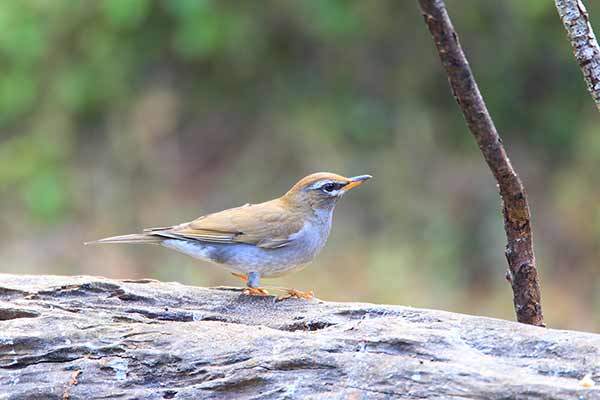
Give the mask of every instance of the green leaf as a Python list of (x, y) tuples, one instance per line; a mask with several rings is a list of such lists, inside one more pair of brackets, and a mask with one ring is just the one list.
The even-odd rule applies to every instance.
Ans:
[(146, 0), (105, 0), (100, 2), (102, 9), (110, 24), (118, 28), (133, 29), (139, 26), (145, 18), (149, 10), (149, 2)]
[(49, 170), (47, 171), (42, 171), (28, 180), (24, 186), (23, 193), (24, 200), (33, 215), (42, 219), (54, 219), (62, 215), (65, 209), (66, 203), (66, 195), (65, 180), (55, 171)]

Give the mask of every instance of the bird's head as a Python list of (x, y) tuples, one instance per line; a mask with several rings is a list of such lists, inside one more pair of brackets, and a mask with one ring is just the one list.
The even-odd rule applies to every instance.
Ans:
[(303, 178), (292, 187), (283, 197), (288, 202), (298, 206), (308, 206), (314, 209), (332, 209), (335, 205), (338, 199), (352, 189), (360, 185), (372, 177), (369, 175), (363, 175), (347, 178), (333, 173), (325, 172), (319, 172), (307, 176)]

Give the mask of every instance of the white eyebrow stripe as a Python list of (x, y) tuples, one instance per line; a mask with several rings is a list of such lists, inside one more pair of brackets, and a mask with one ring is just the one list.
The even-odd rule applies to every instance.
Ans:
[[(314, 183), (306, 188), (305, 190), (309, 190), (320, 189), (326, 184), (330, 183), (344, 185), (347, 183), (336, 180), (328, 179), (323, 179)], [(335, 197), (339, 195), (343, 192), (340, 187), (340, 189), (334, 190), (330, 192), (328, 191), (323, 191), (327, 194), (333, 197)]]
[(322, 179), (324, 180), (320, 180), (314, 183), (310, 186), (309, 185), (309, 189), (315, 189), (319, 188), (328, 183), (336, 183), (336, 181), (333, 181), (329, 179)]

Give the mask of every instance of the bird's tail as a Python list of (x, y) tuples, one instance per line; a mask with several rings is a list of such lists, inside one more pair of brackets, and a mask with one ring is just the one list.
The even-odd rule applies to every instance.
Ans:
[(150, 244), (159, 244), (165, 239), (158, 236), (143, 233), (141, 234), (131, 234), (109, 237), (101, 239), (95, 241), (85, 242), (84, 245), (93, 244), (118, 243), (127, 243)]

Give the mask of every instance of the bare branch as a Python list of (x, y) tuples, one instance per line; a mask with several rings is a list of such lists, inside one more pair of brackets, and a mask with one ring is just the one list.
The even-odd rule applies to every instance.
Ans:
[(514, 303), (518, 321), (529, 324), (543, 326), (543, 318), (540, 300), (540, 290), (532, 241), (532, 235), (530, 219), (530, 212), (524, 187), (512, 166), (481, 95), (475, 80), (442, 0), (418, 0), (426, 23), (432, 35), (443, 66), (446, 70), (453, 93), (463, 113), (469, 128), (476, 140), (482, 153), (498, 184), (503, 204), (504, 225), (508, 243), (505, 252), (509, 267), (507, 277), (513, 287)]
[(590, 23), (588, 14), (582, 0), (555, 0), (556, 8), (566, 30), (573, 49), (573, 53), (583, 74), (590, 93), (595, 102), (598, 109), (600, 112), (600, 48), (597, 41)]

